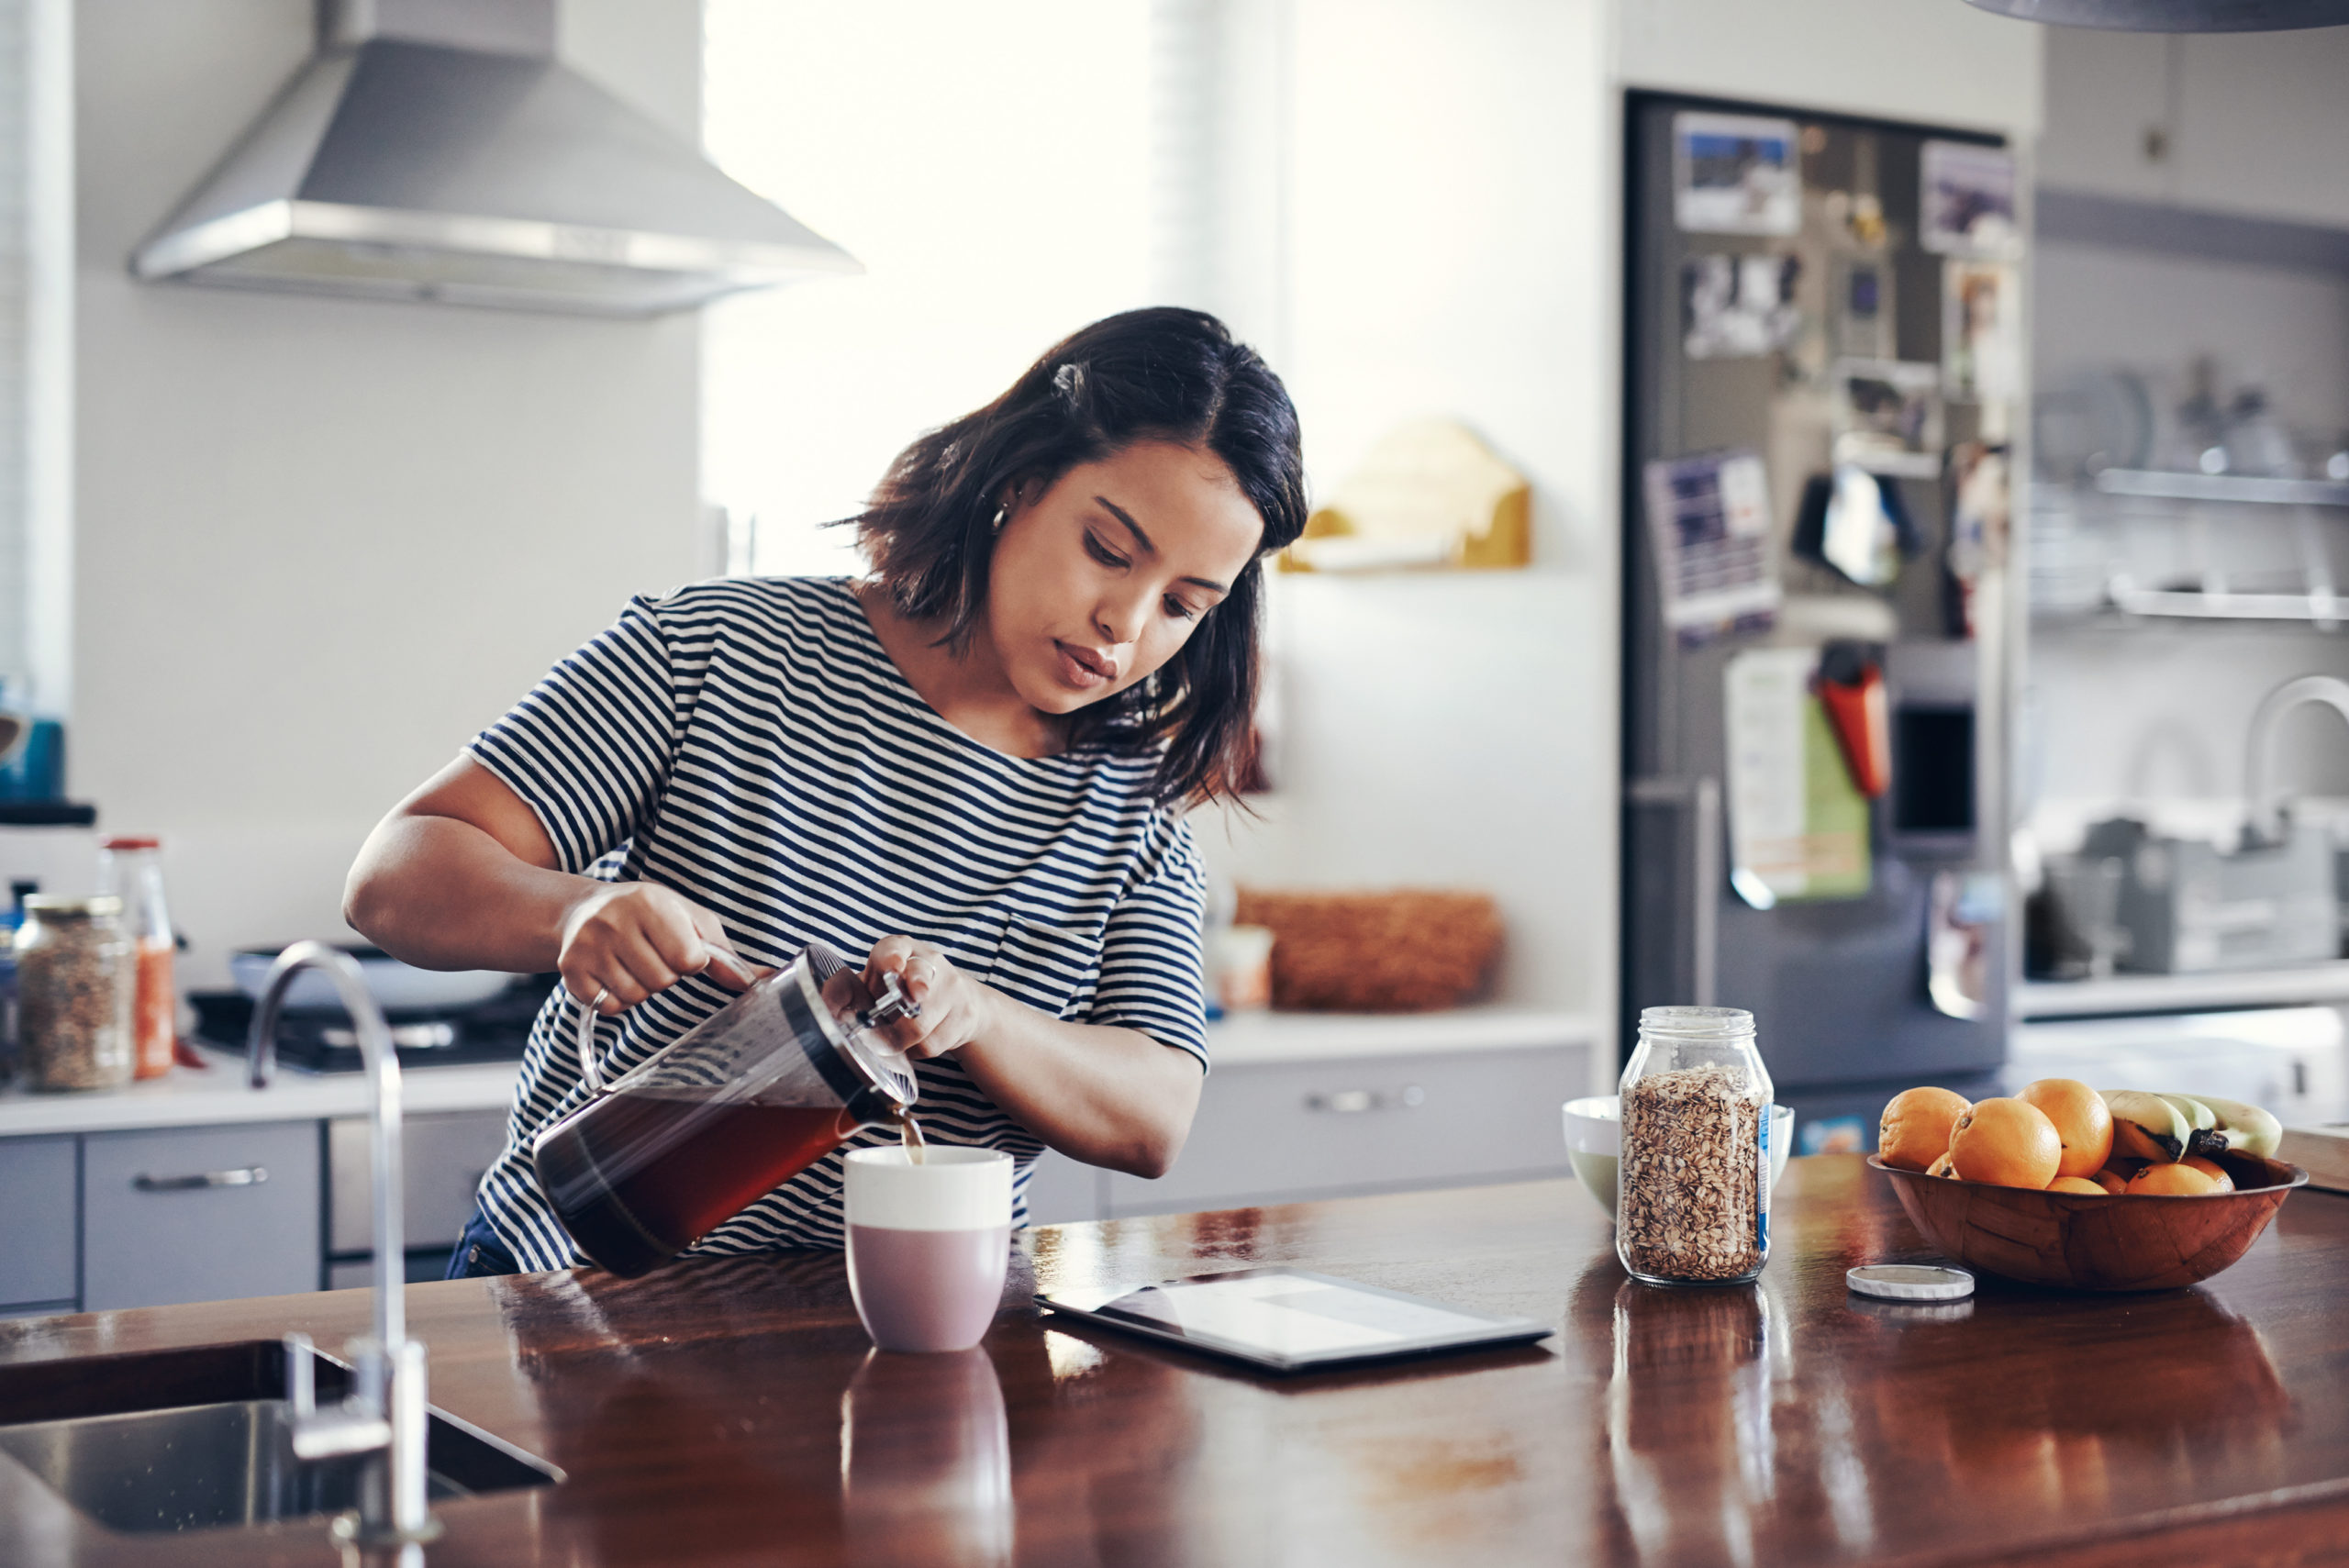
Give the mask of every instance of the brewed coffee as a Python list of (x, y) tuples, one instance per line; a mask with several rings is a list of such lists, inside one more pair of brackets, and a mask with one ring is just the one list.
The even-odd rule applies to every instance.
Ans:
[(918, 1165), (926, 1162), (926, 1140), (917, 1118), (908, 1108), (897, 1112), (902, 1145), (912, 1163)]
[(723, 1089), (660, 1084), (618, 1090), (582, 1109), (541, 1136), (534, 1156), (539, 1180), (563, 1226), (588, 1257), (616, 1274), (632, 1278), (658, 1266), (838, 1146), (858, 1125), (841, 1106), (785, 1106), (721, 1098)]

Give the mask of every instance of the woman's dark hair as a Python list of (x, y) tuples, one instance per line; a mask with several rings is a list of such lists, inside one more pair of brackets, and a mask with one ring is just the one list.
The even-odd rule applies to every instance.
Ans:
[(1136, 751), (1163, 746), (1153, 791), (1162, 804), (1232, 795), (1252, 762), (1251, 719), (1257, 690), (1264, 556), (1296, 540), (1307, 517), (1297, 417), (1282, 384), (1254, 350), (1236, 341), (1217, 317), (1193, 310), (1162, 306), (1122, 313), (1087, 326), (1049, 350), (996, 401), (919, 439), (900, 453), (853, 524), (874, 570), (901, 614), (918, 620), (945, 619), (947, 646), (966, 647), (985, 606), (996, 514), (1006, 494), (1034, 496), (1078, 464), (1103, 460), (1141, 440), (1164, 440), (1211, 452), (1221, 459), (1264, 523), (1258, 552), (1173, 659), (1148, 679), (1071, 716), (1070, 743)]

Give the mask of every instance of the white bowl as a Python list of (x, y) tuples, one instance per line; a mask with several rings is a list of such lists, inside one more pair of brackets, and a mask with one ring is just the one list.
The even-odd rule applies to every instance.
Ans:
[[(1620, 1095), (1586, 1097), (1567, 1102), (1561, 1107), (1570, 1163), (1583, 1184), (1611, 1217), (1615, 1214), (1620, 1151)], [(1784, 1171), (1792, 1149), (1795, 1112), (1790, 1106), (1772, 1104), (1770, 1129), (1770, 1179), (1773, 1186)]]

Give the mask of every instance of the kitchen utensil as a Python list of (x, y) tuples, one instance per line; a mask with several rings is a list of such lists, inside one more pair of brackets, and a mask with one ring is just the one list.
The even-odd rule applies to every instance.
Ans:
[(2133, 1291), (2183, 1287), (2212, 1276), (2236, 1262), (2262, 1232), (2290, 1191), (2309, 1182), (2308, 1173), (2296, 1165), (2250, 1155), (2216, 1155), (2237, 1186), (2234, 1192), (2191, 1195), (2088, 1195), (1990, 1185), (1898, 1169), (1871, 1155), (1867, 1163), (1892, 1177), (1900, 1205), (1929, 1244), (1967, 1268), (2035, 1284), (2086, 1291)]
[(960, 1351), (977, 1346), (1000, 1304), (1009, 1249), (1013, 1176), (1012, 1158), (1002, 1151), (930, 1145), (916, 1162), (909, 1149), (884, 1148), (853, 1150), (846, 1158), (844, 1201), (848, 1275), (858, 1315), (877, 1347), (898, 1351)]
[(877, 998), (865, 987), (859, 970), (825, 944), (811, 942), (801, 953), (645, 1062), (607, 1084), (595, 1051), (596, 1012), (582, 1006), (576, 1043), (589, 1102), (539, 1134), (533, 1157), (540, 1185), (573, 1241), (595, 1262), (623, 1276), (640, 1275), (672, 1257), (832, 1150), (862, 1126), (901, 1119), (917, 1098), (917, 1080), (905, 1056), (874, 1031), (918, 1011), (891, 973)]
[[(429, 971), (409, 965), (372, 946), (350, 945), (339, 949), (357, 961), (372, 998), (387, 1014), (463, 1009), (486, 1001), (508, 987), (515, 976), (492, 971)], [(233, 981), (247, 996), (258, 998), (281, 949), (250, 947), (231, 953), (228, 964)], [(306, 971), (295, 981), (285, 1001), (286, 1012), (342, 1011), (330, 984), (317, 971)]]
[[(1583, 1186), (1611, 1218), (1615, 1215), (1620, 1153), (1620, 1095), (1585, 1097), (1566, 1102), (1562, 1109), (1570, 1164)], [(1783, 1174), (1792, 1151), (1796, 1112), (1790, 1105), (1771, 1106), (1770, 1184)]]

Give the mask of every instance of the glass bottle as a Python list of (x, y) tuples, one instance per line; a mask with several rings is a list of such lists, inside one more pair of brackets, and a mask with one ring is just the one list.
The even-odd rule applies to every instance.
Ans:
[(1767, 1257), (1772, 1084), (1755, 1047), (1753, 1017), (1742, 1009), (1706, 1006), (1662, 1006), (1642, 1010), (1639, 1040), (1620, 1079), (1620, 1142), (1617, 1236), (1619, 1255), (1628, 1273), (1649, 1284), (1739, 1284), (1757, 1277)]
[(108, 895), (82, 899), (34, 895), (25, 900), (26, 917), (16, 936), (22, 1064), (28, 1087), (46, 1090), (105, 1089), (128, 1084), (133, 1073), (132, 1016), (137, 973), (133, 946), (121, 928), (121, 899)]
[(160, 840), (151, 837), (112, 837), (102, 842), (97, 875), (98, 893), (120, 897), (124, 908), (123, 926), (135, 949), (136, 984), (134, 1038), (134, 1076), (143, 1079), (164, 1076), (173, 1065), (176, 1028), (176, 996), (173, 973), (175, 940), (165, 901), (160, 857)]

